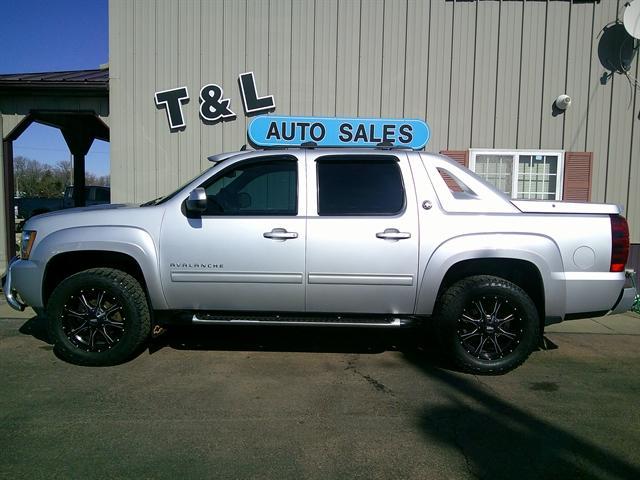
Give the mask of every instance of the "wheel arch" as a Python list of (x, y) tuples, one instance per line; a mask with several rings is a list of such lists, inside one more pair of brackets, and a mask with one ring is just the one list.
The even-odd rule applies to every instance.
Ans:
[(148, 296), (148, 291), (145, 278), (139, 263), (130, 255), (117, 251), (95, 250), (81, 250), (79, 251), (70, 251), (59, 253), (50, 259), (45, 268), (43, 279), (42, 292), (43, 303), (46, 305), (51, 294), (57, 285), (65, 279), (74, 274), (92, 268), (113, 268), (127, 273), (134, 277), (141, 285)]
[[(34, 250), (35, 260), (44, 264), (44, 269), (41, 288), (41, 305), (45, 306), (53, 290), (58, 283), (68, 276), (90, 268), (116, 268), (130, 274), (140, 282), (151, 304), (153, 309), (166, 309), (166, 301), (162, 290), (155, 246), (148, 233), (139, 229), (120, 227), (92, 227), (85, 229), (68, 229), (47, 236)], [(78, 241), (78, 238), (99, 238), (107, 236), (104, 228), (109, 228), (108, 235), (109, 241), (94, 240)], [(50, 253), (44, 258), (40, 258), (40, 252)]]
[(458, 237), (450, 240), (439, 246), (428, 261), (419, 286), (415, 314), (428, 315), (432, 314), (438, 298), (450, 285), (463, 278), (475, 275), (494, 275), (505, 279), (517, 285), (530, 295), (536, 306), (542, 321), (549, 316), (564, 316), (566, 294), (563, 279), (564, 269), (560, 252), (556, 244), (549, 238), (536, 235), (506, 234), (485, 234)]
[(461, 261), (451, 266), (442, 279), (437, 295), (438, 299), (451, 286), (462, 279), (478, 275), (489, 275), (499, 277), (517, 285), (529, 295), (535, 305), (541, 320), (545, 318), (545, 297), (544, 286), (541, 273), (536, 265), (529, 261), (515, 258), (474, 258)]

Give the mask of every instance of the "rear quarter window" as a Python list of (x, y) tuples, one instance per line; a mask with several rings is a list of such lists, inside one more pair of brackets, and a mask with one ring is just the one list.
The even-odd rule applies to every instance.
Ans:
[(318, 215), (323, 216), (340, 216), (359, 215), (382, 216), (399, 214), (403, 211), (405, 204), (405, 193), (400, 168), (396, 157), (347, 157), (334, 156), (317, 159), (318, 197)]

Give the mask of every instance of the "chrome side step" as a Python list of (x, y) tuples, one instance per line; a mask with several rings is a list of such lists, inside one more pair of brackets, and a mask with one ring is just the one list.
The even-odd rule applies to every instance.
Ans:
[(193, 315), (192, 323), (202, 325), (257, 325), (278, 326), (287, 325), (310, 326), (351, 327), (380, 328), (398, 328), (403, 326), (403, 320), (399, 318), (366, 319), (343, 317), (297, 317), (275, 316), (243, 316), (243, 318), (229, 315), (214, 315), (198, 313)]

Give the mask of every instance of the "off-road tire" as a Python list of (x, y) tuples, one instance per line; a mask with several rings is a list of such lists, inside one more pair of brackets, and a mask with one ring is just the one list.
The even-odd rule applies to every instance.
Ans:
[[(500, 277), (484, 275), (466, 277), (449, 287), (440, 298), (436, 306), (435, 319), (439, 341), (444, 353), (450, 356), (453, 363), (462, 370), (471, 373), (491, 375), (502, 374), (514, 369), (523, 363), (538, 344), (540, 335), (540, 324), (538, 312), (531, 298), (518, 286)], [(492, 347), (495, 351), (485, 354), (469, 351), (468, 340), (462, 340), (466, 334), (460, 334), (461, 328), (475, 329), (475, 323), (465, 327), (465, 323), (471, 323), (463, 317), (487, 317), (477, 313), (481, 310), (476, 308), (478, 298), (490, 309), (494, 302), (499, 298), (506, 307), (502, 307), (505, 315), (511, 311), (514, 318), (513, 323), (506, 323), (515, 327), (516, 336), (511, 342), (509, 337), (505, 337), (511, 350), (498, 352), (498, 347)], [(491, 335), (505, 335), (494, 330), (497, 322), (493, 323), (487, 318), (487, 323), (478, 328), (489, 340)], [(492, 328), (488, 334), (486, 328)], [(468, 310), (475, 310), (475, 315)], [(484, 354), (486, 358), (478, 358)]]
[[(119, 364), (128, 360), (138, 353), (149, 337), (151, 329), (151, 317), (146, 295), (141, 285), (134, 277), (120, 270), (109, 268), (94, 268), (79, 272), (64, 279), (53, 291), (46, 308), (48, 332), (58, 356), (71, 363), (82, 365), (102, 366)], [(119, 339), (113, 346), (101, 351), (87, 351), (71, 339), (64, 329), (68, 315), (66, 311), (67, 303), (81, 292), (90, 292), (94, 289), (104, 291), (116, 302), (120, 305), (121, 316), (118, 323), (123, 324)]]

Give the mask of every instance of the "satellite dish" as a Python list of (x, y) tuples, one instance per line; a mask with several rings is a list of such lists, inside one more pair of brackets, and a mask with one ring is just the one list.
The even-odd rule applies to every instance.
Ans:
[(630, 35), (636, 39), (640, 39), (640, 0), (633, 0), (627, 7), (624, 13), (623, 20), (624, 26), (626, 30)]
[(623, 74), (629, 71), (630, 67), (635, 55), (635, 50), (634, 46), (635, 40), (631, 37), (622, 23), (615, 22), (603, 28), (598, 45), (598, 56), (603, 67), (612, 72)]

